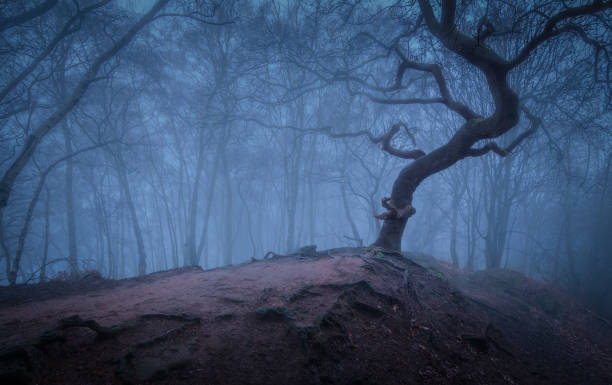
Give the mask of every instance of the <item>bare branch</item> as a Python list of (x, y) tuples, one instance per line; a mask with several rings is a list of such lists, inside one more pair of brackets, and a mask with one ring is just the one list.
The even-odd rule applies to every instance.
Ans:
[(99, 55), (93, 62), (82, 76), (73, 91), (71, 96), (50, 117), (46, 119), (26, 138), (22, 151), (5, 172), (0, 183), (0, 209), (6, 207), (15, 180), (27, 163), (38, 145), (51, 129), (55, 127), (72, 109), (76, 105), (87, 90), (92, 81), (96, 78), (97, 73), (104, 63), (113, 57), (131, 41), (142, 28), (150, 22), (157, 12), (159, 12), (170, 0), (158, 0), (148, 12), (144, 15), (114, 44), (110, 48)]
[(201, 23), (210, 25), (221, 26), (235, 23), (235, 20), (222, 21), (218, 22), (213, 21), (205, 19), (213, 16), (203, 14), (199, 12), (191, 12), (183, 14), (179, 13), (162, 13), (157, 15), (153, 20), (164, 17), (178, 17), (191, 19)]
[(416, 159), (421, 157), (425, 155), (425, 154), (422, 150), (418, 149), (407, 151), (397, 149), (391, 146), (391, 141), (392, 139), (402, 126), (405, 128), (414, 145), (416, 145), (416, 142), (413, 136), (409, 133), (409, 129), (403, 122), (399, 122), (392, 126), (391, 130), (385, 134), (380, 137), (374, 138), (370, 136), (370, 140), (374, 143), (382, 142), (382, 149), (388, 153), (395, 156), (405, 159)]
[(69, 19), (60, 31), (42, 52), (18, 75), (0, 91), (0, 102), (22, 81), (35, 69), (42, 60), (46, 58), (63, 39), (75, 32), (80, 28), (80, 25), (75, 28), (72, 26), (75, 22), (91, 11), (104, 5), (110, 2), (110, 0), (106, 0), (96, 3), (82, 10), (77, 12), (74, 16)]
[(443, 104), (445, 103), (444, 99), (439, 97), (437, 98), (383, 98), (361, 92), (355, 92), (352, 94), (360, 95), (368, 97), (371, 101), (382, 104), (399, 105), (422, 104), (422, 105), (431, 104)]
[[(393, 85), (387, 87), (383, 87), (372, 85), (357, 77), (348, 75), (348, 72), (335, 72), (331, 78), (326, 78), (317, 72), (310, 69), (309, 70), (326, 82), (341, 81), (354, 82), (369, 90), (380, 92), (382, 93), (396, 91), (407, 88), (402, 83), (406, 71), (410, 69), (431, 74), (434, 78), (436, 82), (441, 96), (432, 98), (412, 97), (414, 98), (389, 98), (372, 95), (364, 92), (349, 90), (352, 94), (365, 96), (376, 103), (387, 104), (435, 104), (439, 103), (443, 104), (448, 108), (458, 113), (466, 120), (468, 120), (481, 117), (467, 106), (457, 101), (452, 98), (445, 79), (442, 73), (440, 66), (436, 64), (422, 63), (409, 60), (402, 52), (398, 44), (400, 39), (407, 34), (401, 35), (394, 39), (392, 44), (388, 45), (378, 39), (369, 33), (365, 32), (360, 32), (355, 38), (359, 36), (364, 36), (371, 40), (383, 48), (388, 52), (395, 52), (400, 59), (400, 62), (397, 68)], [(418, 27), (424, 19), (420, 16), (415, 27), (409, 34), (413, 33)], [(450, 18), (454, 21), (454, 15)], [(295, 64), (302, 66), (299, 62)]]
[(565, 20), (579, 16), (590, 15), (612, 8), (612, 1), (595, 0), (593, 3), (578, 7), (568, 8), (556, 14), (549, 18), (541, 32), (533, 37), (521, 50), (516, 57), (507, 63), (508, 70), (520, 64), (528, 58), (531, 52), (535, 50), (540, 45), (551, 38), (568, 31), (579, 29), (575, 26), (565, 26), (561, 28), (556, 28), (559, 23)]
[(47, 0), (30, 10), (18, 15), (11, 17), (6, 18), (0, 21), (0, 31), (22, 24), (28, 21), (43, 15), (49, 11), (57, 4), (58, 0)]
[(460, 114), (466, 120), (468, 120), (480, 117), (467, 106), (452, 99), (445, 79), (439, 65), (415, 62), (408, 60), (396, 47), (396, 52), (402, 60), (398, 67), (395, 80), (394, 85), (386, 89), (378, 89), (378, 91), (391, 91), (403, 88), (402, 83), (403, 76), (406, 70), (410, 69), (430, 73), (434, 78), (437, 84), (441, 97), (431, 98), (383, 98), (364, 93), (361, 93), (377, 103), (386, 104), (434, 104), (439, 103), (443, 104), (448, 108)]

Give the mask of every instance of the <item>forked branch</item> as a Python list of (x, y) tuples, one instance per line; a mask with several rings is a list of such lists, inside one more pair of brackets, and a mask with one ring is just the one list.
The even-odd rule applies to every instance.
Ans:
[(388, 153), (395, 156), (405, 159), (416, 159), (422, 157), (426, 153), (419, 149), (416, 149), (407, 151), (394, 148), (391, 144), (391, 140), (397, 133), (401, 127), (404, 127), (407, 134), (413, 143), (416, 147), (416, 142), (414, 136), (410, 132), (408, 127), (402, 122), (398, 122), (385, 134), (379, 137), (368, 136), (373, 143), (378, 143), (382, 142), (382, 149)]
[(472, 157), (476, 157), (484, 155), (491, 151), (495, 152), (498, 156), (504, 157), (508, 155), (527, 138), (536, 132), (541, 124), (541, 119), (533, 114), (525, 108), (522, 108), (525, 116), (531, 121), (530, 128), (519, 135), (505, 148), (499, 147), (495, 142), (491, 142), (479, 148), (474, 148), (469, 150), (468, 155)]

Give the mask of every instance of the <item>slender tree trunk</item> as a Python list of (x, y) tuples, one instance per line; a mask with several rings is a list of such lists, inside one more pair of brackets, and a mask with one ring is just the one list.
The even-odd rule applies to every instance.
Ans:
[(9, 277), (11, 269), (11, 253), (8, 246), (6, 242), (4, 231), (3, 214), (3, 210), (0, 206), (0, 246), (2, 247), (2, 251), (5, 259), (5, 264), (6, 276)]
[(172, 258), (173, 268), (178, 268), (179, 265), (178, 248), (177, 232), (175, 224), (173, 222), (171, 213), (168, 204), (167, 199), (168, 198), (164, 197), (164, 203), (167, 222), (167, 226), (171, 244), (172, 252)]
[(166, 223), (169, 237), (172, 256), (172, 265), (175, 269), (179, 267), (178, 246), (178, 242), (177, 231), (170, 208), (168, 196), (164, 186), (164, 181), (160, 174), (158, 174), (159, 182), (159, 188), (161, 195), (161, 199), (163, 203), (164, 207), (164, 211), (166, 216)]
[(225, 237), (223, 257), (223, 265), (232, 265), (233, 236), (232, 238), (233, 226), (232, 189), (230, 173), (230, 167), (225, 148), (222, 154), (223, 170), (223, 174), (225, 186), (225, 212), (224, 216), (225, 228)]
[(478, 230), (477, 225), (478, 215), (478, 211), (476, 207), (476, 203), (472, 202), (471, 204), (467, 227), (468, 234), (467, 245), (466, 265), (465, 269), (469, 272), (473, 272), (475, 268), (475, 256), (477, 237)]
[(162, 210), (159, 203), (159, 199), (156, 195), (155, 200), (156, 213), (157, 221), (157, 225), (160, 233), (159, 236), (159, 244), (161, 257), (163, 261), (164, 266), (164, 270), (168, 270), (168, 261), (163, 224), (162, 217)]
[(351, 207), (348, 201), (346, 190), (346, 183), (347, 153), (345, 153), (344, 166), (343, 166), (340, 184), (340, 191), (344, 209), (347, 220), (351, 229), (352, 235), (351, 240), (355, 241), (360, 248), (364, 244), (351, 213), (352, 212)]
[(294, 144), (295, 153), (294, 151), (294, 156), (290, 157), (291, 166), (289, 170), (288, 181), (287, 224), (287, 239), (286, 250), (291, 253), (296, 248), (295, 239), (297, 203), (298, 203), (300, 173), (301, 157), (303, 150), (303, 137), (300, 137), (295, 140)]
[(43, 245), (43, 256), (39, 278), (39, 282), (44, 282), (47, 280), (46, 269), (48, 257), (49, 238), (50, 234), (49, 230), (50, 218), (50, 191), (46, 187), (44, 216), (45, 216), (44, 234)]
[[(73, 188), (73, 163), (72, 156), (66, 160), (65, 189), (66, 217), (68, 234), (68, 258), (71, 275), (77, 275), (79, 270), (78, 265), (75, 214), (75, 210)], [(62, 120), (62, 128), (64, 139), (66, 153), (68, 157), (72, 152), (71, 132), (66, 119)]]
[(489, 189), (487, 208), (487, 231), (485, 237), (485, 251), (486, 265), (487, 269), (500, 268), (508, 235), (509, 216), (512, 203), (512, 193), (510, 184), (512, 167), (511, 158), (504, 159), (490, 170), (490, 166), (488, 166), (488, 172), (491, 177), (487, 181)]
[[(124, 216), (123, 211), (121, 211), (119, 221), (119, 232), (118, 237), (120, 245), (119, 249), (120, 269), (120, 278), (126, 278), (126, 269), (125, 240), (125, 220)], [(125, 195), (123, 191), (121, 193), (122, 198)], [(122, 202), (124, 199), (121, 199)]]
[(257, 247), (253, 233), (252, 218), (251, 212), (249, 208), (247, 200), (245, 198), (240, 184), (237, 189), (240, 200), (245, 209), (247, 218), (247, 222), (249, 238), (251, 244), (252, 250), (252, 258), (254, 259), (257, 254)]
[[(225, 130), (224, 130), (219, 139), (217, 146), (211, 174), (208, 184), (208, 189), (206, 199), (206, 206), (204, 214), (202, 230), (197, 252), (199, 258), (201, 259), (202, 254), (208, 243), (208, 236), (210, 217), (211, 214), (217, 177), (222, 155), (225, 151), (225, 147), (227, 144), (228, 136)], [(208, 252), (204, 252), (204, 269), (209, 269), (209, 257)]]
[(126, 169), (125, 164), (120, 153), (118, 151), (116, 159), (116, 163), (119, 180), (121, 186), (124, 194), (132, 222), (132, 226), (137, 245), (138, 257), (138, 275), (142, 275), (146, 274), (147, 262), (143, 238), (142, 235), (136, 210), (133, 201)]
[[(68, 115), (61, 120), (61, 125), (64, 141), (66, 160), (65, 179), (64, 183), (65, 200), (68, 249), (68, 262), (71, 275), (77, 275), (79, 270), (78, 265), (78, 260), (76, 238), (75, 209), (74, 205), (73, 182), (73, 168), (71, 131), (68, 122)], [(59, 68), (57, 75), (57, 84), (59, 91), (60, 98), (58, 104), (67, 99), (68, 95), (67, 86), (65, 75), (67, 70), (66, 63), (68, 56), (68, 48), (65, 44), (61, 52)]]
[[(99, 219), (98, 219), (101, 229), (101, 235), (103, 238), (101, 242), (103, 246), (106, 242), (106, 255), (108, 267), (108, 274), (109, 278), (116, 278), (114, 258), (113, 259), (112, 247), (111, 234), (108, 222), (108, 217), (106, 209), (106, 203), (101, 191), (97, 189), (95, 184), (92, 182), (92, 190), (93, 188)], [(104, 246), (102, 249), (102, 258), (104, 258)]]
[(200, 182), (204, 166), (204, 159), (205, 155), (204, 150), (204, 136), (203, 132), (199, 132), (198, 149), (198, 153), (194, 179), (189, 205), (187, 231), (186, 244), (186, 251), (184, 264), (187, 266), (198, 266), (200, 263), (200, 258), (197, 252), (196, 239), (196, 221), (198, 210), (198, 202)]
[(307, 181), (308, 189), (309, 210), (308, 214), (309, 232), (309, 243), (313, 245), (315, 244), (316, 222), (315, 220), (316, 216), (316, 209), (317, 207), (315, 199), (315, 189), (313, 181), (313, 172), (314, 160), (316, 152), (316, 142), (317, 138), (313, 136), (311, 149), (312, 157), (308, 171)]
[(451, 230), (450, 249), (451, 259), (454, 267), (459, 267), (459, 261), (457, 253), (457, 236), (458, 218), (459, 208), (463, 194), (464, 189), (462, 187), (460, 192), (455, 190), (453, 195), (452, 204), (451, 211), (452, 209), (451, 224)]

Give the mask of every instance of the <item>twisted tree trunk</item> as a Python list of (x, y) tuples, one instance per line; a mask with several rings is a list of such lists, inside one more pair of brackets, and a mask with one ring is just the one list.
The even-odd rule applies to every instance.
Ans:
[(408, 69), (428, 72), (435, 78), (441, 97), (431, 99), (405, 99), (400, 101), (378, 99), (374, 101), (391, 104), (408, 104), (441, 103), (464, 118), (465, 122), (446, 144), (427, 154), (417, 151), (401, 151), (391, 148), (390, 139), (399, 129), (400, 124), (396, 125), (382, 140), (384, 149), (391, 154), (414, 161), (402, 169), (393, 186), (391, 197), (383, 199), (383, 205), (388, 211), (378, 217), (385, 220), (374, 246), (394, 250), (401, 250), (401, 240), (407, 220), (416, 211), (412, 206), (413, 195), (416, 189), (426, 178), (451, 166), (457, 162), (469, 156), (481, 156), (492, 151), (504, 157), (536, 130), (540, 122), (535, 116), (524, 110), (526, 116), (531, 122), (531, 128), (519, 135), (504, 150), (492, 141), (480, 148), (472, 148), (480, 140), (499, 138), (517, 125), (519, 118), (519, 100), (517, 94), (509, 86), (507, 76), (511, 70), (526, 60), (537, 47), (549, 39), (568, 31), (562, 27), (558, 27), (559, 23), (574, 17), (592, 14), (612, 7), (610, 2), (597, 2), (584, 6), (566, 9), (549, 18), (542, 31), (531, 38), (513, 59), (507, 60), (503, 58), (485, 44), (485, 39), (493, 34), (493, 28), (489, 23), (483, 22), (484, 30), (479, 29), (479, 36), (471, 37), (457, 30), (455, 23), (455, 14), (456, 2), (452, 0), (442, 0), (441, 18), (437, 20), (429, 0), (418, 0), (427, 28), (446, 48), (460, 56), (482, 71), (485, 76), (495, 107), (493, 114), (485, 118), (475, 113), (468, 107), (452, 99), (441, 70), (437, 65), (411, 62), (399, 52), (402, 61), (397, 73), (396, 84), (400, 84), (404, 72)]

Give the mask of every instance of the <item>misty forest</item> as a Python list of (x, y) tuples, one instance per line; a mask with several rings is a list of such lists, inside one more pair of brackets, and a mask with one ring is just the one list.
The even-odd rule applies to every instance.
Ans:
[[(11, 0), (0, 2), (0, 282), (0, 359), (4, 383), (264, 383), (345, 384), (396, 383), (603, 384), (612, 382), (612, 32), (612, 0), (210, 0)], [(85, 369), (74, 362), (89, 353)]]

